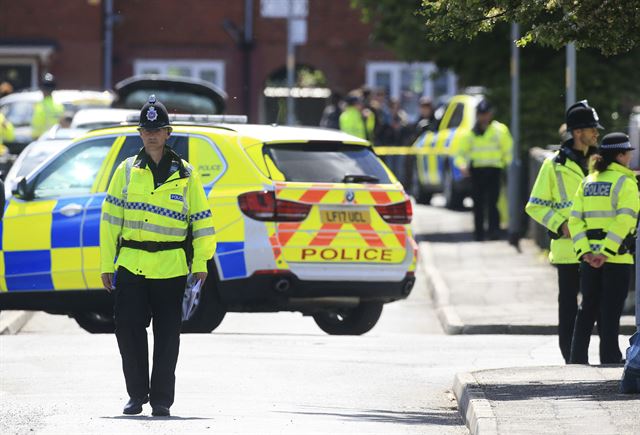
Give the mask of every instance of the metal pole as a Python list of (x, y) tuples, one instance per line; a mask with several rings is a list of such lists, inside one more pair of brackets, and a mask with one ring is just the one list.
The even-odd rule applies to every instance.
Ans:
[(112, 62), (113, 40), (113, 23), (114, 19), (113, 14), (113, 0), (104, 0), (104, 37), (103, 60), (103, 89), (110, 89), (112, 86)]
[(509, 239), (517, 245), (517, 240), (521, 224), (520, 189), (521, 168), (519, 136), (519, 98), (520, 54), (516, 42), (520, 38), (519, 24), (512, 22), (511, 29), (511, 69), (510, 73), (511, 77), (511, 131), (513, 139), (513, 156), (511, 164), (509, 168), (508, 185), (508, 198), (510, 215), (509, 224)]
[(295, 124), (294, 106), (294, 102), (292, 94), (292, 90), (294, 86), (295, 62), (295, 48), (293, 42), (292, 28), (293, 24), (293, 0), (289, 0), (288, 3), (287, 30), (287, 55), (286, 59), (288, 95), (287, 100), (287, 125), (291, 126)]
[(576, 49), (574, 43), (570, 43), (566, 45), (566, 75), (565, 79), (566, 85), (566, 109), (576, 102)]
[(244, 114), (251, 118), (250, 110), (251, 112), (251, 53), (253, 42), (253, 0), (245, 0), (245, 6), (244, 27), (242, 44), (243, 62), (243, 104)]

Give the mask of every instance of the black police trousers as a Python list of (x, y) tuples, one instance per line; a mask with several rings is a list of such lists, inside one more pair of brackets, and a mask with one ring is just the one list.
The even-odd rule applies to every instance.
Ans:
[[(148, 279), (143, 276), (135, 274), (119, 266), (116, 277), (115, 303), (114, 308), (117, 340), (122, 360), (122, 365), (128, 394), (132, 398), (143, 398), (149, 395), (151, 406), (164, 406), (169, 407), (173, 404), (175, 387), (175, 371), (179, 349), (182, 312), (182, 302), (186, 281), (186, 276), (164, 279)], [(147, 334), (146, 329), (150, 324), (153, 317), (153, 332), (154, 338), (152, 375), (149, 379), (149, 364)]]
[(559, 291), (558, 296), (558, 331), (559, 345), (563, 358), (567, 364), (570, 359), (571, 346), (575, 320), (578, 309), (578, 303), (577, 298), (580, 288), (580, 282), (579, 263), (571, 264), (554, 264), (557, 270)]
[(588, 351), (591, 335), (596, 317), (598, 321), (598, 332), (600, 339), (599, 355), (601, 364), (616, 364), (621, 362), (622, 356), (618, 341), (620, 319), (626, 297), (629, 289), (631, 273), (633, 265), (625, 264), (605, 263), (601, 268), (594, 268), (583, 262), (580, 267), (580, 277), (582, 297), (582, 301), (576, 317), (570, 359), (570, 363), (577, 364), (588, 364)]
[(500, 168), (488, 167), (481, 167), (479, 168), (471, 167), (472, 196), (474, 204), (473, 206), (474, 224), (474, 239), (480, 241), (485, 239), (485, 214), (488, 218), (488, 234), (490, 238), (498, 238), (500, 219), (497, 205), (500, 189), (502, 171)]

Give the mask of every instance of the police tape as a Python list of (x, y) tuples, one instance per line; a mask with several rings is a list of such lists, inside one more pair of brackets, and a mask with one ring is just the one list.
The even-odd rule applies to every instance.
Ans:
[(395, 146), (374, 146), (373, 149), (377, 155), (383, 156), (392, 155), (435, 155), (450, 156), (454, 154), (448, 149), (440, 149), (429, 147), (417, 147)]

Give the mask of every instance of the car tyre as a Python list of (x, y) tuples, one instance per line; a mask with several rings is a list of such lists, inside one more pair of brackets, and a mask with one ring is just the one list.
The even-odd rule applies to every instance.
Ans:
[(215, 286), (215, 281), (211, 273), (202, 292), (200, 302), (196, 310), (191, 319), (183, 322), (181, 332), (184, 333), (210, 333), (220, 325), (226, 314), (226, 308), (220, 299), (219, 294)]
[(79, 312), (72, 315), (80, 327), (89, 332), (95, 334), (106, 334), (115, 332), (115, 323), (113, 313), (95, 312)]
[(316, 323), (325, 333), (332, 335), (361, 335), (369, 331), (375, 326), (381, 315), (383, 307), (383, 303), (379, 302), (364, 302), (353, 308), (347, 308), (320, 312), (312, 315)]

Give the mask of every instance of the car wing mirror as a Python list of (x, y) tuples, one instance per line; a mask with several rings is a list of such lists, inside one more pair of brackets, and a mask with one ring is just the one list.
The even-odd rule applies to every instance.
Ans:
[(16, 197), (25, 200), (29, 200), (33, 199), (33, 192), (31, 191), (31, 187), (27, 182), (26, 177), (21, 177), (13, 189), (12, 194)]

